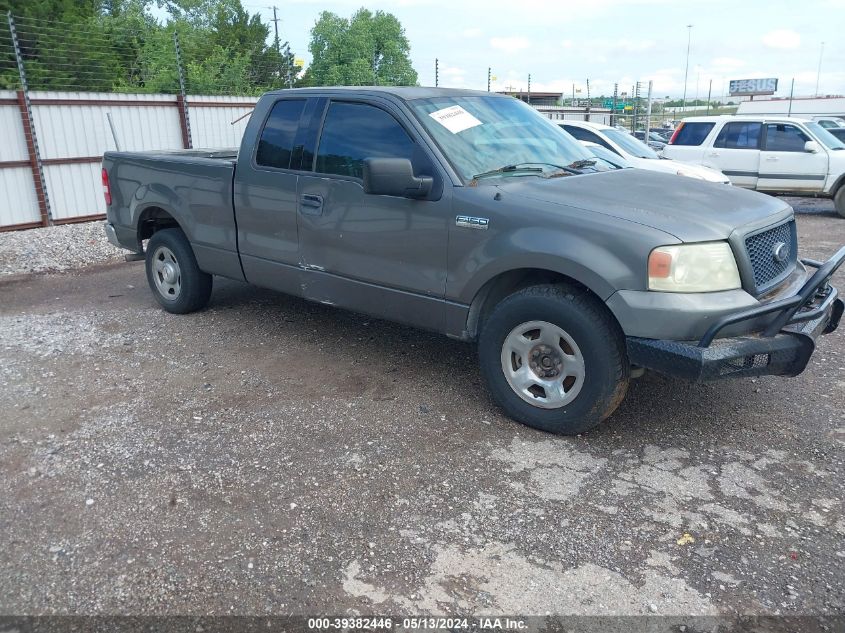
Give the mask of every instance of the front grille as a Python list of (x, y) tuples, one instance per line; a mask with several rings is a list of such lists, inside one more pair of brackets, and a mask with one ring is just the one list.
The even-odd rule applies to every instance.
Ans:
[[(797, 246), (796, 229), (794, 219), (775, 227), (747, 237), (744, 241), (752, 269), (755, 287), (758, 293), (768, 289), (775, 285), (789, 274), (795, 263), (797, 256)], [(775, 246), (780, 243), (785, 244), (786, 252), (781, 262), (775, 256)]]

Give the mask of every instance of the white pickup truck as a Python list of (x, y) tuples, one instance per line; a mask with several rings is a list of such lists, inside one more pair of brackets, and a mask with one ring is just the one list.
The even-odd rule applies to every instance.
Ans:
[(839, 214), (845, 218), (845, 144), (814, 121), (794, 118), (763, 115), (696, 117), (685, 119), (676, 130), (663, 152), (665, 157), (699, 164), (722, 171), (735, 185), (766, 192), (815, 195), (833, 198)]

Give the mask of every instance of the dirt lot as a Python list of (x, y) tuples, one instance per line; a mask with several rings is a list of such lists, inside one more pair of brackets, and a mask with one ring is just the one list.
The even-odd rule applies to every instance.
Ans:
[[(10, 278), (0, 288), (0, 613), (191, 613), (196, 614), (478, 612), (608, 614), (840, 614), (845, 606), (845, 524), (842, 485), (845, 468), (845, 335), (826, 336), (806, 373), (797, 379), (770, 378), (699, 385), (648, 375), (632, 383), (626, 402), (602, 428), (581, 438), (558, 438), (524, 428), (501, 415), (482, 390), (472, 345), (220, 280), (208, 311), (179, 318), (160, 311), (147, 289), (141, 263), (89, 268), (78, 272)], [(845, 242), (845, 220), (816, 207), (798, 218), (804, 255), (822, 258)]]

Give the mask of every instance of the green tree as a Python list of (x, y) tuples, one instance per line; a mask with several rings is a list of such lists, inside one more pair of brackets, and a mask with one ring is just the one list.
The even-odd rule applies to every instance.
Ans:
[(379, 10), (374, 12), (361, 8), (349, 20), (330, 12), (323, 11), (311, 31), (311, 40), (309, 47), (313, 60), (302, 83), (308, 85), (417, 85), (417, 75), (409, 59), (410, 46), (400, 22), (394, 15)]
[[(238, 0), (0, 0), (0, 11), (11, 10), (14, 15), (28, 79), (31, 89), (119, 91), (134, 92), (175, 92), (179, 85), (173, 34), (178, 33), (188, 90), (195, 93), (218, 94), (253, 94), (287, 85), (300, 69), (294, 66), (294, 57), (287, 44), (269, 39), (270, 29), (257, 14), (250, 14)], [(0, 27), (0, 88), (19, 88), (19, 78), (8, 31)], [(148, 10), (154, 2), (168, 11), (170, 18), (161, 24)]]

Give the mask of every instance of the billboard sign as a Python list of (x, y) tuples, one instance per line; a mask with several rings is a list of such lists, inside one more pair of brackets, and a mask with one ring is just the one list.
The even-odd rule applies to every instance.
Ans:
[(778, 78), (766, 78), (764, 79), (753, 79), (731, 80), (729, 84), (729, 91), (731, 96), (754, 95), (772, 95), (777, 91)]

